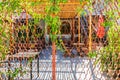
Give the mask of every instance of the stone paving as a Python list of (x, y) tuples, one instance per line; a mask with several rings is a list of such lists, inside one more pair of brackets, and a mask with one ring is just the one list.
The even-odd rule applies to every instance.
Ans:
[[(57, 51), (56, 60), (56, 80), (107, 80), (107, 79), (100, 71), (99, 65), (95, 66), (93, 64), (94, 60), (91, 60), (86, 57), (84, 57), (66, 58), (62, 56), (63, 53), (59, 51)], [(44, 50), (40, 53), (39, 66), (39, 74), (37, 71), (37, 59), (34, 59), (32, 62), (32, 80), (52, 80), (52, 65), (51, 61), (52, 57), (51, 54), (51, 50)], [(18, 77), (14, 80), (30, 80), (30, 65), (26, 64), (26, 61), (23, 61), (22, 64), (24, 70), (27, 71), (23, 76), (19, 77)], [(11, 69), (14, 69), (14, 67), (18, 67), (20, 66), (19, 62), (14, 62), (14, 60), (11, 66)]]

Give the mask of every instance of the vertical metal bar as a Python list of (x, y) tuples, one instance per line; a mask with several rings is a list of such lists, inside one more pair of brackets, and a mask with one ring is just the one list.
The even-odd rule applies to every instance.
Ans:
[[(8, 59), (8, 73), (10, 70), (10, 61)], [(11, 76), (10, 78), (10, 73), (8, 76), (8, 80), (10, 80)]]
[(37, 63), (37, 75), (39, 78), (39, 56), (38, 54)]
[[(18, 58), (20, 59), (20, 68), (22, 68), (22, 57)], [(20, 69), (20, 77), (22, 75), (22, 71)]]
[(30, 79), (32, 80), (32, 60), (30, 63)]

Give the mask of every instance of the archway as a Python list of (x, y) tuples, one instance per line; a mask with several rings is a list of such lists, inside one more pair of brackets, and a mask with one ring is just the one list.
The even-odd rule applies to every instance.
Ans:
[(63, 21), (60, 29), (61, 33), (62, 34), (70, 34), (70, 29), (71, 27), (69, 22), (64, 21), (64, 23)]

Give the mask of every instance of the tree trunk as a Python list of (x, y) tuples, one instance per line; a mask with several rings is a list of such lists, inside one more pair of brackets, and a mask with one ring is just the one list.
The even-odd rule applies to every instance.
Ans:
[(56, 46), (55, 42), (52, 42), (52, 80), (56, 80)]

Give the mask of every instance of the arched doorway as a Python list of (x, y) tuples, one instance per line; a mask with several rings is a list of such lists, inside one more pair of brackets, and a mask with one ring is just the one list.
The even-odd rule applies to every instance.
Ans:
[(63, 41), (66, 46), (70, 46), (71, 36), (71, 26), (69, 22), (67, 21), (63, 21), (60, 28), (62, 39)]
[(70, 34), (70, 30), (71, 26), (70, 28), (70, 23), (66, 21), (64, 21), (64, 23), (63, 21), (60, 29), (62, 35), (63, 34)]

